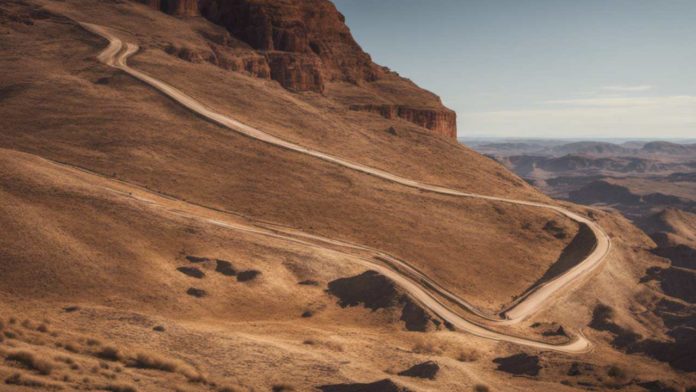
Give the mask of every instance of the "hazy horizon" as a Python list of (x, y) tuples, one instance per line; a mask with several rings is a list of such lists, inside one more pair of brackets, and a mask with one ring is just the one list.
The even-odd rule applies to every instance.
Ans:
[(389, 67), (439, 95), (447, 106), (457, 111), (459, 136), (482, 137), (601, 138), (605, 137), (679, 139), (696, 138), (696, 48), (689, 38), (696, 36), (696, 2), (681, 0), (660, 2), (619, 0), (610, 2), (595, 0), (581, 2), (537, 0), (532, 2), (439, 0), (426, 3), (413, 0), (334, 0), (357, 40), (376, 62)]
[(605, 142), (619, 144), (629, 142), (650, 142), (654, 141), (665, 142), (670, 142), (678, 144), (692, 144), (696, 143), (696, 138), (689, 137), (683, 138), (657, 137), (555, 137), (533, 136), (526, 137), (524, 136), (497, 136), (475, 135), (461, 135), (456, 138), (459, 140), (485, 140), (508, 141), (548, 141), (571, 142), (581, 141), (586, 142)]

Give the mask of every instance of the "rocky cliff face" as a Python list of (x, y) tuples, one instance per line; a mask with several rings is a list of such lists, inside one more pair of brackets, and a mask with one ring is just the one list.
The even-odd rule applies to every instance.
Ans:
[(181, 16), (199, 16), (198, 5), (198, 0), (138, 0), (141, 2), (148, 5), (153, 8), (157, 9), (172, 15)]
[(343, 17), (331, 2), (323, 0), (237, 0), (233, 1), (217, 0), (199, 0), (200, 13), (211, 21), (227, 28), (233, 36), (243, 41), (256, 50), (263, 52), (268, 59), (272, 78), (290, 90), (323, 92), (328, 81), (343, 81), (353, 83), (375, 80), (383, 73), (381, 68), (372, 63), (370, 56), (362, 50), (352, 37)]
[[(456, 114), (443, 106), (435, 95), (427, 93), (383, 67), (373, 63), (370, 56), (362, 50), (353, 38), (343, 16), (329, 0), (138, 0), (175, 16), (191, 16), (200, 15), (228, 30), (232, 39), (238, 41), (249, 49), (243, 55), (238, 48), (232, 56), (225, 49), (230, 46), (228, 42), (211, 42), (211, 51), (207, 53), (196, 53), (169, 47), (168, 52), (190, 61), (208, 61), (227, 69), (246, 73), (252, 76), (273, 79), (289, 90), (299, 92), (310, 91), (324, 94), (329, 83), (346, 83), (359, 86), (369, 86), (373, 90), (378, 90), (376, 97), (368, 102), (345, 102), (353, 110), (372, 112), (389, 119), (399, 118), (417, 124), (445, 137), (456, 138)], [(413, 89), (422, 99), (416, 103), (403, 101), (405, 95), (413, 96)], [(390, 88), (381, 88), (371, 84), (385, 79), (390, 81)]]
[(413, 107), (395, 104), (384, 104), (380, 105), (368, 104), (362, 105), (351, 105), (349, 109), (357, 111), (365, 111), (379, 114), (388, 119), (393, 119), (400, 118), (419, 125), (431, 130), (435, 133), (450, 138), (456, 138), (456, 112), (443, 107), (442, 109), (422, 108)]
[[(308, 65), (314, 61), (306, 59), (317, 59), (316, 65), (306, 67), (308, 73), (322, 72), (323, 80), (332, 81), (362, 82), (377, 79), (383, 72), (360, 47), (354, 40), (342, 16), (331, 2), (324, 0), (237, 0), (233, 1), (219, 0), (199, 0), (201, 14), (213, 22), (224, 26), (235, 36), (246, 42), (255, 49), (270, 52), (271, 56), (287, 59), (291, 57), (303, 59), (302, 63)], [(276, 60), (279, 62), (292, 63), (287, 60)], [(310, 75), (309, 79), (317, 79)]]

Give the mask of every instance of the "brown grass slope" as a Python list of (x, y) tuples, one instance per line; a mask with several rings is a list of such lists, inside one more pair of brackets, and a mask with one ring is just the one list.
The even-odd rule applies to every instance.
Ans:
[[(673, 375), (666, 365), (635, 356), (627, 356), (605, 344), (606, 333), (584, 330), (596, 345), (593, 353), (579, 358), (525, 351), (540, 358), (543, 369), (539, 375), (527, 379), (511, 378), (493, 367), (493, 359), (521, 352), (519, 347), (482, 340), (457, 332), (419, 333), (405, 332), (398, 313), (388, 309), (372, 311), (362, 306), (343, 309), (323, 289), (329, 281), (363, 272), (352, 256), (258, 235), (222, 228), (175, 212), (189, 212), (205, 218), (249, 224), (246, 219), (209, 211), (162, 197), (157, 199), (147, 192), (116, 181), (50, 163), (31, 154), (0, 150), (1, 205), (0, 222), (7, 231), (0, 238), (0, 311), (1, 315), (0, 380), (38, 388), (101, 390), (128, 386), (141, 391), (169, 391), (182, 384), (189, 391), (222, 391), (227, 385), (242, 390), (269, 390), (275, 385), (291, 385), (297, 390), (313, 390), (314, 386), (392, 379), (412, 390), (461, 391), (482, 383), (498, 390), (574, 390), (576, 381), (636, 391), (636, 382), (658, 380), (681, 386), (690, 378)], [(650, 265), (649, 241), (624, 221), (608, 214), (596, 214), (601, 224), (612, 232), (619, 247), (604, 272), (587, 287), (542, 313), (536, 320), (558, 322), (573, 330), (589, 323), (594, 304), (601, 300), (617, 310), (616, 320), (648, 337), (658, 330), (660, 321), (642, 316), (640, 306), (649, 306), (652, 297), (634, 283)], [(435, 360), (442, 368), (435, 381), (422, 381), (395, 374), (425, 360)], [(238, 271), (258, 269), (262, 276), (247, 283), (216, 271), (215, 259), (229, 260)], [(592, 369), (569, 379), (569, 387), (559, 384), (578, 360)], [(206, 271), (203, 279), (195, 279), (178, 271), (183, 265)], [(185, 293), (191, 286), (207, 291), (207, 296), (198, 299)], [(606, 373), (619, 363), (622, 379), (607, 378)], [(529, 324), (511, 333), (529, 334)], [(31, 354), (18, 357), (23, 361), (12, 360), (18, 351)], [(318, 286), (297, 284), (309, 280), (317, 282)], [(186, 259), (192, 254), (212, 260)], [(142, 200), (157, 200), (157, 206)], [(309, 309), (312, 317), (301, 317)]]
[[(198, 203), (226, 209), (319, 234), (373, 246), (408, 260), (479, 305), (497, 309), (535, 281), (554, 262), (577, 228), (545, 211), (433, 195), (398, 186), (245, 138), (201, 120), (131, 78), (96, 63), (94, 57), (106, 44), (61, 16), (52, 13), (30, 25), (8, 22), (4, 28), (9, 32), (3, 42), (3, 65), (11, 79), (3, 81), (3, 127), (0, 137), (1, 147), (25, 151), (86, 168)], [(180, 20), (128, 2), (78, 2), (46, 3), (55, 11), (134, 33), (130, 37), (145, 48), (134, 65), (172, 83), (213, 106), (278, 135), (348, 158), (394, 171), (410, 177), (475, 192), (535, 199), (545, 199), (497, 164), (458, 145), (401, 123), (396, 124), (404, 135), (395, 137), (383, 131), (391, 124), (380, 117), (331, 109), (332, 99), (313, 94), (292, 94), (273, 83), (246, 77), (205, 64), (192, 64), (172, 57), (157, 48), (168, 40), (167, 31), (177, 31), (176, 39), (201, 40), (200, 29), (217, 29), (199, 19)], [(569, 236), (560, 240), (542, 229), (552, 218), (560, 221)], [(22, 8), (10, 2), (6, 8)]]
[[(613, 321), (648, 338), (667, 340), (663, 320), (651, 311), (663, 296), (655, 282), (638, 283), (649, 267), (668, 265), (648, 251), (654, 243), (616, 214), (592, 212), (617, 244), (604, 270), (571, 295), (561, 297), (542, 313), (508, 332), (527, 336), (533, 322), (557, 323), (571, 330), (581, 329), (595, 344), (594, 352), (578, 357), (541, 353), (445, 330), (425, 334), (405, 331), (396, 309), (341, 308), (324, 290), (330, 281), (363, 273), (354, 256), (217, 226), (193, 216), (251, 225), (258, 219), (382, 249), (410, 261), (438, 281), (478, 305), (496, 309), (540, 279), (576, 235), (577, 226), (544, 211), (441, 196), (415, 191), (250, 140), (209, 124), (128, 77), (96, 63), (95, 56), (105, 44), (62, 15), (107, 25), (145, 47), (132, 64), (180, 87), (213, 107), (289, 140), (416, 179), (474, 192), (540, 200), (548, 200), (492, 161), (405, 122), (390, 122), (374, 115), (347, 111), (332, 98), (332, 89), (355, 88), (336, 84), (325, 95), (289, 93), (275, 84), (174, 58), (160, 50), (173, 40), (205, 46), (201, 31), (217, 28), (198, 19), (176, 19), (125, 1), (9, 1), (0, 3), (0, 171), (0, 381), (6, 390), (54, 389), (132, 391), (192, 391), (269, 390), (286, 385), (302, 391), (342, 383), (371, 383), (388, 378), (412, 391), (462, 391), (485, 385), (492, 390), (578, 390), (582, 388), (644, 390), (637, 383), (658, 381), (682, 390), (696, 382), (691, 374), (676, 372), (667, 363), (612, 346), (613, 333), (587, 328), (598, 301), (614, 309)], [(541, 369), (537, 375), (517, 378), (497, 368), (493, 360), (522, 352)], [(397, 373), (432, 359), (441, 367), (435, 380), (414, 379)], [(228, 261), (236, 271), (260, 271), (249, 282), (218, 272), (216, 259)], [(201, 280), (180, 272), (181, 267), (200, 269)], [(231, 210), (240, 215), (219, 213), (199, 205)], [(192, 288), (206, 294), (200, 297), (187, 294)], [(63, 167), (45, 159), (69, 163)], [(167, 199), (166, 193), (187, 201)], [(159, 196), (136, 185), (163, 193)], [(385, 131), (394, 125), (397, 135)]]

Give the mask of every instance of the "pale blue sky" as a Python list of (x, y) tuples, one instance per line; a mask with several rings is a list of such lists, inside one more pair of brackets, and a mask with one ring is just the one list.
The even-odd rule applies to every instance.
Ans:
[(442, 97), (444, 103), (459, 113), (459, 136), (585, 137), (696, 137), (696, 0), (334, 0), (357, 40), (376, 62), (389, 67)]

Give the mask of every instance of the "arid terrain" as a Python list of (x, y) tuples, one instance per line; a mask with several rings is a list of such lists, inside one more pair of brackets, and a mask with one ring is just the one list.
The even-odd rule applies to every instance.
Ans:
[[(658, 211), (632, 223), (614, 209), (553, 200), (499, 163), (456, 142), (456, 115), (434, 95), (372, 60), (353, 39), (344, 18), (328, 0), (266, 0), (9, 0), (0, 2), (0, 238), (0, 390), (213, 391), (570, 391), (574, 390), (685, 391), (696, 387), (693, 263), (695, 220), (687, 208)], [(686, 200), (693, 193), (679, 184), (670, 195)], [(688, 160), (674, 160), (668, 170), (679, 174)], [(605, 180), (623, 188), (633, 177)], [(646, 185), (631, 192), (645, 196), (652, 185)], [(665, 181), (662, 173), (649, 181)]]
[[(659, 280), (662, 292), (691, 304), (696, 300), (696, 201), (696, 144), (685, 142), (677, 143), (660, 141), (611, 143), (607, 142), (568, 142), (548, 140), (517, 140), (513, 141), (464, 141), (479, 151), (500, 162), (551, 196), (604, 209), (620, 212), (651, 237), (655, 244), (652, 253), (670, 260), (670, 268), (650, 268), (641, 281)], [(694, 316), (692, 311), (679, 316), (687, 319)]]
[(679, 143), (662, 141), (613, 143), (609, 142), (569, 142), (549, 140), (524, 140), (520, 141), (464, 141), (480, 152), (499, 161), (533, 185), (554, 197), (581, 203), (614, 206), (630, 218), (638, 220), (668, 207), (696, 212), (696, 143), (685, 142)]

